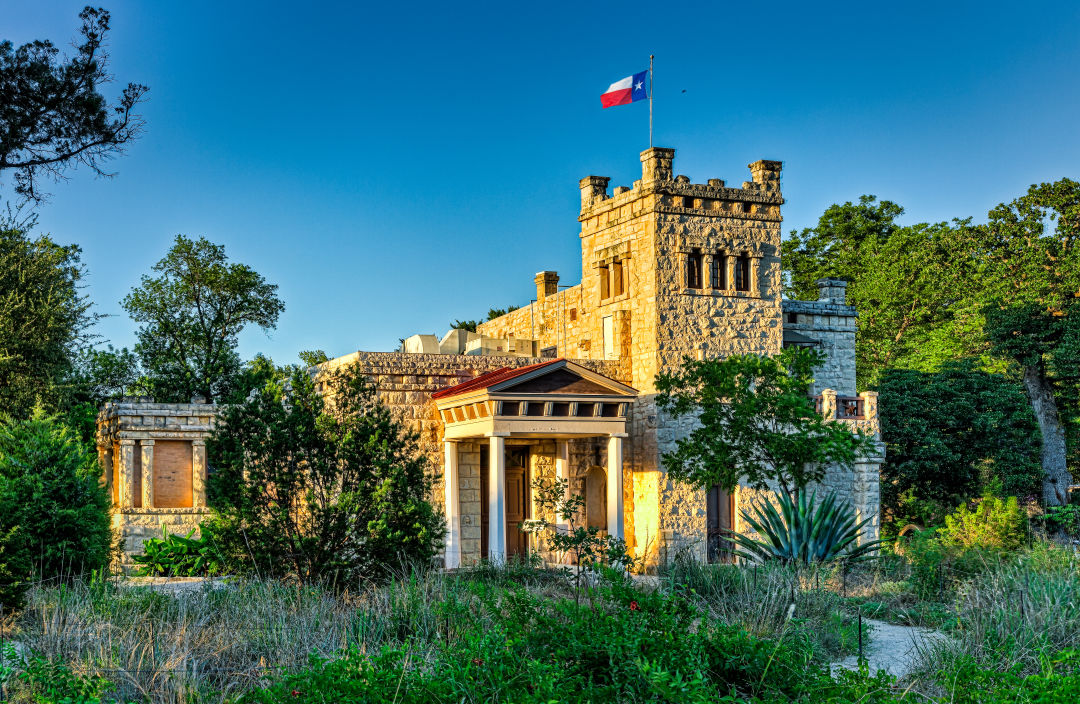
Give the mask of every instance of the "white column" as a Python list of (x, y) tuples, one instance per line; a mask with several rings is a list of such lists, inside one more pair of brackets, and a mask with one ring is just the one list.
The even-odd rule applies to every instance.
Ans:
[(120, 483), (119, 502), (121, 508), (132, 508), (134, 504), (134, 462), (135, 440), (131, 439), (121, 439), (120, 444)]
[(505, 438), (501, 436), (492, 436), (489, 440), (489, 480), (488, 513), (489, 523), (488, 546), (488, 561), (494, 564), (504, 564), (506, 556), (506, 515), (505, 492)]
[(206, 452), (205, 440), (201, 439), (192, 440), (192, 506), (196, 508), (202, 508), (206, 506), (207, 457)]
[(607, 458), (607, 527), (609, 537), (624, 538), (623, 503), (623, 466), (622, 443), (624, 435), (610, 435), (608, 439)]
[(461, 557), (461, 533), (459, 491), (459, 467), (458, 446), (456, 442), (444, 441), (444, 487), (446, 524), (445, 553), (445, 568), (452, 569), (460, 567)]
[[(567, 482), (561, 499), (565, 502), (569, 497), (569, 444), (567, 440), (556, 440), (555, 473), (557, 480)], [(560, 530), (568, 530), (568, 523), (561, 515), (555, 517), (556, 526)]]
[(149, 439), (144, 439), (140, 441), (142, 476), (142, 507), (145, 509), (153, 508), (154, 494), (154, 486), (153, 482), (154, 472), (154, 462), (153, 457), (155, 440)]

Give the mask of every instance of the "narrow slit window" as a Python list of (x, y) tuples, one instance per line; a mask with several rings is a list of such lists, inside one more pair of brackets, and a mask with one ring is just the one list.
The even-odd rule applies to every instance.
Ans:
[(693, 249), (687, 256), (686, 284), (687, 288), (698, 289), (702, 289), (702, 252), (698, 249)]
[(746, 254), (742, 254), (737, 257), (735, 265), (735, 289), (738, 291), (750, 291), (750, 257)]
[(607, 300), (610, 296), (610, 291), (609, 270), (608, 266), (602, 266), (598, 268), (600, 289), (600, 300)]
[(621, 261), (617, 261), (612, 263), (612, 287), (614, 296), (621, 296), (624, 292), (624, 276), (623, 265)]
[(728, 288), (727, 280), (727, 258), (725, 252), (721, 250), (715, 253), (712, 260), (711, 282), (714, 289), (724, 290)]
[(694, 208), (694, 198), (686, 196), (682, 200), (682, 204), (684, 208)]

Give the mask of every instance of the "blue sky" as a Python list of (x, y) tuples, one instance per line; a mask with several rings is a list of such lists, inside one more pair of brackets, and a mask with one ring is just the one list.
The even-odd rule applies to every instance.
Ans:
[[(761, 157), (784, 161), (785, 231), (811, 225), (826, 206), (870, 193), (902, 203), (911, 222), (975, 216), (1024, 192), (1030, 183), (1080, 176), (1080, 2), (792, 3), (422, 3), (146, 2), (111, 1), (111, 95), (129, 80), (150, 85), (145, 135), (114, 163), (115, 179), (101, 179), (81, 170), (51, 188), (52, 200), (40, 208), (39, 229), (83, 247), (90, 295), (107, 318), (98, 330), (116, 346), (133, 345), (134, 329), (118, 302), (170, 245), (175, 233), (207, 237), (278, 285), (287, 309), (269, 337), (253, 329), (242, 336), (241, 354), (268, 353), (278, 362), (294, 362), (300, 349), (322, 348), (335, 357), (358, 349), (387, 350), (412, 332), (443, 333), (452, 318), (480, 317), (490, 307), (529, 302), (534, 272), (553, 268), (571, 285), (580, 279), (577, 179), (590, 174), (612, 176), (612, 185), (628, 185), (641, 173), (637, 153), (648, 146), (646, 103), (600, 110), (599, 96), (610, 83), (646, 67), (649, 53), (656, 54), (656, 145), (677, 148), (676, 171), (694, 179), (749, 180), (746, 164)], [(76, 35), (82, 1), (0, 0), (0, 37), (19, 43), (44, 37), (66, 47)], [(12, 195), (6, 178), (0, 198)]]

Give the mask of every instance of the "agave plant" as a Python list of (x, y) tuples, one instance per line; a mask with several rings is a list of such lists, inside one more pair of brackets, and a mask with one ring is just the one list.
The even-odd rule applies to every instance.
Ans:
[(205, 536), (199, 539), (193, 538), (194, 528), (185, 536), (171, 535), (163, 524), (161, 539), (152, 538), (145, 541), (142, 554), (132, 556), (133, 562), (137, 565), (136, 574), (140, 576), (192, 577), (218, 574), (222, 568), (221, 563), (216, 559), (214, 550)]
[(880, 539), (857, 544), (864, 527), (871, 521), (870, 517), (856, 523), (855, 512), (847, 502), (838, 502), (835, 493), (830, 492), (820, 503), (816, 503), (816, 492), (808, 494), (804, 489), (799, 489), (794, 498), (787, 490), (776, 496), (779, 509), (771, 502), (766, 501), (753, 507), (752, 514), (744, 510), (740, 513), (745, 523), (757, 532), (758, 539), (733, 532), (730, 537), (736, 545), (736, 552), (740, 557), (753, 561), (777, 560), (797, 563), (825, 562), (838, 559), (859, 560), (868, 558), (881, 544)]

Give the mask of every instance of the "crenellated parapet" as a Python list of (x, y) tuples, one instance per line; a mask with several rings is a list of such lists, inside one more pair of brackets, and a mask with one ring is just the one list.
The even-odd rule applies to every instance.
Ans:
[(641, 153), (642, 178), (629, 187), (615, 187), (613, 195), (607, 192), (610, 177), (590, 176), (580, 180), (581, 208), (579, 219), (585, 229), (591, 226), (610, 226), (618, 221), (638, 217), (647, 212), (694, 215), (711, 215), (720, 217), (775, 222), (782, 221), (780, 207), (784, 202), (780, 189), (781, 161), (759, 160), (749, 165), (752, 180), (743, 183), (741, 188), (727, 187), (723, 179), (710, 179), (704, 184), (691, 183), (689, 177), (673, 174), (674, 149), (654, 147)]

